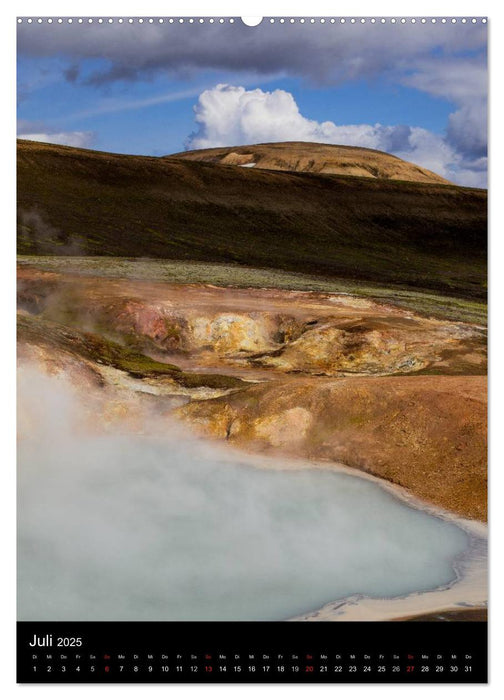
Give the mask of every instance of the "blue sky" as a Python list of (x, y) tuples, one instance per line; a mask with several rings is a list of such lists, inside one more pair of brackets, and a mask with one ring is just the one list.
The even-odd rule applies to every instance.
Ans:
[(239, 21), (218, 26), (176, 25), (71, 25), (18, 25), (18, 136), (124, 153), (162, 155), (189, 148), (287, 140), (309, 140), (369, 147), (388, 151), (433, 170), (460, 184), (486, 187), (486, 28), (483, 24), (450, 26), (344, 26), (338, 25), (284, 26), (264, 20), (260, 27), (248, 28)]
[[(301, 79), (286, 77), (265, 78), (208, 72), (186, 81), (174, 80), (164, 74), (151, 80), (132, 83), (121, 82), (101, 89), (68, 82), (63, 76), (63, 61), (51, 59), (25, 59), (21, 57), (18, 64), (19, 85), (34, 85), (19, 105), (19, 118), (32, 123), (39, 121), (57, 131), (94, 132), (93, 148), (116, 152), (155, 155), (184, 150), (184, 142), (196, 126), (193, 108), (200, 93), (220, 83), (226, 83), (261, 88), (265, 91), (280, 89), (288, 91), (293, 95), (303, 115), (311, 119), (348, 124), (380, 123), (393, 125), (402, 124), (417, 125), (441, 134), (455, 105), (446, 99), (426, 95), (415, 89), (392, 84), (386, 81), (373, 82), (360, 80), (343, 84), (337, 87), (308, 85)], [(165, 98), (172, 101), (161, 101), (157, 104), (141, 104), (145, 101)], [(104, 108), (112, 111), (100, 113)]]

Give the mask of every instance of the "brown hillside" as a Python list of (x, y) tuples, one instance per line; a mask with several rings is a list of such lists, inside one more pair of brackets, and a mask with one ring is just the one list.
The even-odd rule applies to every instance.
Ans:
[(443, 184), (406, 182), (365, 177), (260, 170), (253, 168), (226, 167), (179, 158), (160, 158), (114, 154), (19, 140), (17, 168), (18, 254), (117, 256), (216, 262), (306, 273), (333, 279), (347, 279), (436, 291), (464, 297), (484, 297), (486, 292), (486, 191)]
[(448, 181), (435, 173), (387, 153), (370, 149), (346, 146), (305, 142), (281, 142), (246, 146), (213, 148), (177, 153), (170, 157), (182, 158), (202, 162), (208, 162), (271, 170), (347, 175), (384, 179), (447, 184)]

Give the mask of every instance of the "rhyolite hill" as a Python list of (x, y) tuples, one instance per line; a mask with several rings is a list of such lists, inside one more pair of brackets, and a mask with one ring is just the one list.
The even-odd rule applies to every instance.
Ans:
[[(366, 149), (338, 147), (356, 165), (347, 175), (326, 173), (326, 167), (291, 167), (301, 147), (307, 154), (311, 148), (318, 164), (329, 161), (316, 154), (330, 147), (318, 144), (280, 144), (240, 147), (257, 158), (258, 149), (265, 153), (262, 167), (244, 167), (223, 163), (224, 158), (196, 160), (194, 152), (167, 157), (121, 155), (20, 140), (18, 144), (18, 254), (117, 256), (232, 263), (434, 291), (467, 298), (484, 298), (486, 289), (487, 191), (457, 186), (395, 157)], [(380, 156), (383, 174), (361, 176), (361, 169)], [(280, 150), (287, 169), (265, 169), (269, 159), (274, 161)], [(416, 171), (422, 172), (429, 182), (414, 182)], [(390, 164), (396, 164), (396, 176), (385, 173)], [(289, 149), (293, 156), (285, 161)]]
[(224, 165), (235, 165), (249, 168), (325, 174), (334, 174), (409, 181), (448, 184), (450, 182), (431, 171), (387, 153), (366, 148), (307, 142), (282, 142), (230, 147), (224, 147), (181, 152), (170, 156), (201, 162), (212, 162)]

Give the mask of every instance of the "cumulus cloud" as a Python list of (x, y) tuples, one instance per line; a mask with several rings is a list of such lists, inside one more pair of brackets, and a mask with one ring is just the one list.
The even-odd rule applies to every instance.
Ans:
[[(119, 81), (143, 80), (162, 73), (185, 79), (201, 72), (219, 71), (241, 76), (235, 81), (243, 84), (245, 74), (256, 76), (291, 76), (314, 85), (338, 85), (350, 81), (385, 80), (391, 84), (407, 86), (452, 103), (454, 107), (443, 136), (436, 136), (409, 126), (337, 126), (339, 143), (358, 137), (358, 143), (395, 152), (411, 152), (426, 165), (433, 161), (441, 174), (455, 173), (454, 180), (475, 179), (482, 183), (482, 170), (474, 164), (486, 156), (486, 107), (487, 74), (486, 57), (487, 25), (480, 22), (454, 25), (397, 23), (295, 24), (263, 21), (259, 28), (246, 27), (238, 18), (234, 23), (132, 24), (90, 24), (83, 29), (81, 25), (18, 24), (18, 48), (20, 55), (40, 58), (58, 56), (62, 61), (65, 80), (101, 87)], [(333, 140), (335, 125), (331, 122), (310, 126), (302, 116), (289, 109), (290, 120), (284, 127), (302, 140), (304, 131), (316, 132), (321, 141)], [(289, 98), (277, 96), (261, 107), (252, 100), (248, 107), (251, 114), (241, 119), (250, 134), (254, 120), (261, 121), (254, 111), (268, 110), (273, 124), (260, 126), (261, 140), (275, 140), (265, 132), (280, 128), (273, 108), (283, 99), (287, 105)], [(206, 139), (204, 131), (197, 138)], [(210, 114), (209, 100), (205, 110)], [(234, 134), (238, 126), (233, 122)]]
[(419, 127), (403, 125), (394, 126), (378, 124), (338, 125), (331, 121), (320, 122), (306, 118), (301, 114), (294, 98), (290, 93), (279, 89), (269, 92), (260, 89), (248, 90), (244, 87), (221, 84), (201, 94), (195, 107), (195, 119), (199, 129), (189, 137), (186, 143), (187, 149), (196, 149), (252, 143), (288, 141), (309, 141), (371, 148), (388, 152), (427, 168), (453, 181), (474, 186), (485, 186), (484, 162), (480, 158), (472, 160), (456, 149), (450, 139)]
[(301, 113), (291, 93), (278, 89), (268, 93), (260, 89), (248, 90), (244, 87), (219, 84), (214, 88), (204, 91), (200, 96), (195, 109), (195, 119), (199, 127), (199, 131), (190, 136), (186, 145), (191, 148), (206, 148), (238, 144), (295, 140), (355, 145), (383, 150), (391, 150), (395, 147), (403, 147), (409, 140), (411, 133), (410, 127), (401, 126), (395, 127), (376, 125), (337, 125), (331, 121), (319, 122), (306, 118)]
[(47, 133), (43, 132), (29, 133), (18, 133), (18, 138), (28, 140), (84, 148), (89, 147), (94, 143), (95, 137), (93, 132), (70, 131), (72, 132), (63, 132)]

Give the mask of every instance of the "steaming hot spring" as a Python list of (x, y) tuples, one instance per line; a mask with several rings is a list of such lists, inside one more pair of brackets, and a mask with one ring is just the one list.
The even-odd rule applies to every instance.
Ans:
[(408, 505), (377, 483), (332, 469), (318, 469), (312, 464), (275, 458), (273, 465), (262, 458), (245, 455), (184, 434), (176, 424), (161, 436), (112, 433), (95, 434), (75, 429), (78, 404), (69, 387), (43, 376), (30, 375), (20, 382), (20, 411), (30, 396), (36, 396), (34, 429), (19, 442), (19, 620), (284, 620), (317, 610), (328, 603), (356, 595), (377, 598), (391, 598), (447, 586), (456, 578), (455, 564), (470, 545), (470, 536), (454, 523)]

